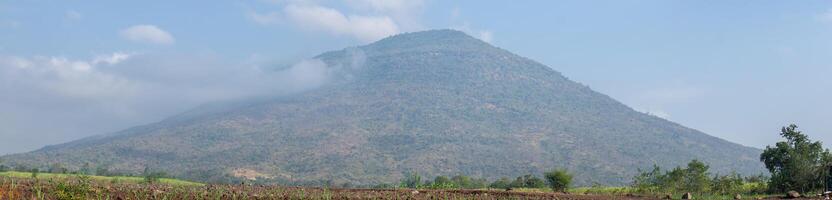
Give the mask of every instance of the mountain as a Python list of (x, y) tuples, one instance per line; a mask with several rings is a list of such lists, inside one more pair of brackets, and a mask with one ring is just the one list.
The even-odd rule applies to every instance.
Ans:
[(746, 174), (757, 174), (764, 170), (757, 159), (761, 150), (738, 145), (654, 116), (638, 112), (607, 96), (568, 79), (551, 68), (501, 49), (457, 31), (437, 30), (396, 35), (368, 45), (324, 53), (314, 58), (326, 64), (330, 81), (322, 87), (288, 96), (266, 98), (217, 106), (202, 107), (157, 123), (132, 128), (121, 132), (48, 147), (32, 152), (1, 157), (8, 163), (30, 166), (45, 166), (56, 162), (75, 169), (88, 164), (116, 171), (139, 172), (147, 168), (163, 170), (175, 176), (197, 180), (213, 180), (227, 174), (285, 183), (349, 183), (362, 185), (397, 181), (407, 172), (418, 172), (425, 176), (462, 174), (492, 179), (540, 173), (556, 167), (566, 168), (574, 173), (579, 185), (597, 184), (626, 185), (639, 168), (646, 169), (655, 164), (667, 168), (685, 164), (692, 159), (700, 159), (719, 172), (735, 171)]

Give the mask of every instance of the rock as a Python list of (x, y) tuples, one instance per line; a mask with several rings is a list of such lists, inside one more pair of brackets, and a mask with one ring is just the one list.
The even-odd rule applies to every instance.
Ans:
[(734, 196), (734, 199), (737, 200), (741, 200), (742, 199), (742, 195), (738, 194)]
[(410, 193), (414, 195), (420, 194), (419, 193), (419, 191), (418, 190), (414, 190)]
[(682, 199), (693, 199), (693, 197), (691, 193), (684, 193), (686, 194), (682, 195)]
[(796, 198), (800, 198), (801, 196), (798, 192), (794, 191), (788, 191), (786, 197), (789, 198), (793, 199)]

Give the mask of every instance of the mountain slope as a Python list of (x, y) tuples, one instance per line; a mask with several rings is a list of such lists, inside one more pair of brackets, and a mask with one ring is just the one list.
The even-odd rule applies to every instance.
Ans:
[(528, 173), (538, 174), (553, 167), (565, 167), (576, 173), (577, 182), (584, 185), (594, 183), (625, 185), (638, 168), (648, 168), (655, 163), (666, 168), (684, 164), (692, 159), (701, 159), (720, 172), (736, 171), (747, 174), (762, 172), (762, 166), (757, 160), (760, 150), (741, 146), (662, 119), (635, 111), (611, 98), (570, 80), (546, 66), (495, 47), (457, 31), (439, 30), (397, 35), (365, 46), (324, 53), (317, 57), (329, 66), (332, 82), (323, 87), (295, 95), (236, 104), (223, 109), (199, 109), (158, 123), (132, 128), (119, 133), (44, 148), (33, 152), (3, 157), (7, 162), (34, 166), (57, 162), (74, 167), (88, 163), (116, 170), (137, 172), (147, 167), (165, 170), (178, 176), (200, 180), (210, 179), (211, 175), (247, 171), (280, 182), (323, 182), (365, 184), (397, 181), (406, 171), (415, 171), (427, 176), (463, 174), (494, 179), (503, 176), (512, 177)]

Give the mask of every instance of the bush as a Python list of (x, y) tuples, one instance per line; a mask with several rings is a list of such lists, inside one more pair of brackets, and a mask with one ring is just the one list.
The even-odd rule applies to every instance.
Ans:
[[(712, 183), (708, 172), (709, 166), (704, 163), (697, 160), (692, 160), (687, 166), (686, 168), (677, 167), (672, 170), (663, 173), (659, 167), (654, 165), (653, 169), (649, 171), (643, 171), (639, 169), (639, 174), (634, 179), (633, 186), (638, 192), (645, 193), (670, 192), (686, 192), (701, 193), (706, 191), (710, 188)], [(718, 177), (713, 178), (717, 179)]]
[(661, 170), (659, 166), (654, 165), (652, 170), (648, 171), (643, 171), (640, 169), (638, 169), (638, 175), (634, 176), (632, 187), (635, 188), (636, 192), (643, 193), (654, 193), (659, 192), (662, 184), (663, 175)]
[(812, 142), (808, 137), (797, 130), (797, 126), (793, 124), (787, 127), (782, 127), (780, 135), (787, 140), (779, 142), (773, 147), (767, 146), (760, 158), (772, 175), (769, 181), (769, 190), (772, 192), (782, 192), (793, 190), (803, 193), (815, 191), (824, 189), (824, 179), (831, 173), (826, 169), (832, 162), (832, 155), (828, 149), (824, 150), (821, 141)]
[(400, 187), (407, 188), (418, 188), (422, 185), (421, 177), (418, 173), (414, 172), (411, 172), (406, 174), (404, 179), (401, 182)]
[(720, 175), (715, 176), (711, 182), (712, 193), (713, 192), (717, 194), (726, 195), (739, 194), (744, 192), (743, 190), (744, 182), (742, 177), (739, 174), (733, 173), (731, 175), (719, 176)]
[(489, 185), (490, 188), (507, 189), (511, 188), (511, 182), (508, 177), (503, 177), (497, 180), (496, 180)]
[(145, 183), (156, 183), (162, 178), (168, 177), (166, 176), (168, 175), (164, 172), (156, 171), (152, 171), (148, 168), (146, 168), (143, 174)]
[(565, 170), (557, 169), (558, 170), (553, 170), (545, 173), (544, 175), (546, 180), (553, 191), (565, 192), (570, 186), (573, 178), (574, 177)]
[(37, 177), (39, 174), (40, 170), (36, 168), (35, 168), (31, 170), (31, 177), (33, 178), (37, 178)]

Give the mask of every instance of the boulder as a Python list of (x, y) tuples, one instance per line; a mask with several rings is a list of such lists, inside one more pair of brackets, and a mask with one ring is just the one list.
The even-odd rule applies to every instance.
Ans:
[(734, 196), (734, 199), (737, 200), (741, 200), (742, 199), (742, 195), (738, 194)]
[(793, 199), (795, 198), (799, 198), (801, 197), (800, 193), (799, 193), (795, 191), (788, 191), (786, 197), (789, 198)]
[(682, 195), (682, 199), (693, 199), (693, 197), (691, 193), (684, 193), (686, 194)]

